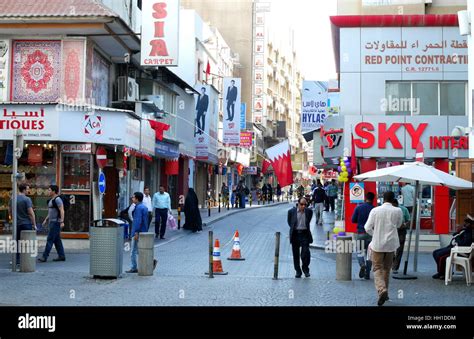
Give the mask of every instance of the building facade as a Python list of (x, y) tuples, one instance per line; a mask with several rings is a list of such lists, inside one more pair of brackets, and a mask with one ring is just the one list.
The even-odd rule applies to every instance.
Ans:
[[(405, 162), (414, 161), (416, 149), (420, 141), (423, 145), (425, 161), (438, 169), (448, 172), (456, 170), (454, 160), (468, 156), (468, 137), (451, 138), (451, 131), (457, 126), (466, 126), (468, 117), (467, 72), (467, 46), (465, 38), (459, 35), (457, 14), (437, 15), (351, 15), (331, 17), (337, 69), (340, 79), (340, 116), (327, 118), (324, 128), (325, 132), (334, 135), (334, 143), (323, 139), (324, 155), (328, 163), (338, 163), (341, 157), (350, 156), (351, 148), (355, 147), (360, 173)], [(455, 195), (446, 188), (423, 186), (423, 198), (421, 206), (421, 227), (436, 234), (441, 234), (450, 232), (451, 216)], [(400, 185), (391, 183), (365, 183), (365, 190), (375, 192), (380, 200), (384, 192), (391, 190), (400, 195)], [(345, 183), (345, 211), (346, 229), (354, 231), (356, 226), (350, 223), (352, 213), (356, 205), (349, 202), (349, 183)], [(354, 144), (350, 142), (354, 135)]]

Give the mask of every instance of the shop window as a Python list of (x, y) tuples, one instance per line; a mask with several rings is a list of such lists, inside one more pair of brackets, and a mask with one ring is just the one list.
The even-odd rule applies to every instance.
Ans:
[(466, 116), (466, 87), (465, 83), (461, 82), (453, 82), (451, 83), (441, 83), (440, 88), (440, 101), (441, 115), (453, 115)]
[(416, 108), (413, 111), (413, 115), (438, 115), (438, 83), (432, 83), (425, 82), (421, 83), (413, 83), (413, 98), (416, 104)]
[(81, 190), (90, 190), (90, 174), (91, 158), (90, 154), (63, 154), (62, 179), (62, 189)]
[[(25, 174), (25, 179), (18, 183), (24, 183), (30, 186), (29, 196), (32, 200), (37, 220), (38, 226), (46, 217), (48, 212), (47, 203), (49, 198), (48, 193), (48, 187), (57, 182), (56, 173), (56, 146), (47, 144), (27, 144), (18, 163), (18, 171)], [(11, 232), (11, 224), (8, 213), (8, 206), (12, 191), (11, 181), (12, 169), (12, 162), (11, 143), (2, 142), (0, 146), (0, 233), (6, 232)]]

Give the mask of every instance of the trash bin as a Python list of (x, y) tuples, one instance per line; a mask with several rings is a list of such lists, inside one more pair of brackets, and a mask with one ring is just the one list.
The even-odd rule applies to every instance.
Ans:
[(123, 258), (124, 230), (122, 228), (125, 222), (119, 219), (109, 219), (95, 220), (90, 228), (90, 274), (94, 277), (110, 277), (119, 278), (122, 272)]

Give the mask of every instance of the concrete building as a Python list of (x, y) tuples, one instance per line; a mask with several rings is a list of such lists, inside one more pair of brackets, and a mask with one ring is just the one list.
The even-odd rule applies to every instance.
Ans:
[[(251, 163), (260, 167), (264, 156), (264, 150), (278, 143), (285, 138), (290, 138), (293, 154), (300, 152), (304, 141), (300, 135), (301, 97), (301, 85), (303, 77), (297, 66), (297, 57), (294, 45), (293, 33), (288, 27), (280, 28), (281, 24), (271, 22), (271, 9), (263, 2), (247, 0), (236, 1), (232, 0), (215, 1), (207, 0), (182, 0), (182, 6), (195, 9), (203, 19), (218, 28), (238, 58), (239, 67), (234, 68), (234, 76), (242, 78), (242, 102), (247, 103), (247, 130), (253, 131), (257, 139), (253, 149)], [(260, 118), (256, 118), (256, 112), (260, 112)]]
[(455, 14), (461, 10), (466, 9), (466, 0), (338, 0), (337, 7), (337, 15), (414, 15), (439, 14)]
[[(349, 156), (353, 146), (361, 173), (395, 164), (414, 161), (416, 148), (420, 141), (424, 146), (424, 162), (446, 172), (455, 171), (459, 174), (463, 169), (462, 163), (468, 155), (468, 141), (466, 137), (452, 138), (451, 133), (455, 126), (467, 126), (468, 115), (467, 64), (468, 53), (466, 39), (459, 34), (457, 14), (461, 2), (433, 1), (432, 5), (416, 1), (387, 1), (382, 2), (370, 1), (346, 2), (340, 1), (338, 16), (331, 17), (336, 63), (340, 84), (340, 115), (326, 119), (324, 130), (331, 131), (337, 143), (333, 144), (323, 139), (324, 155), (328, 163), (345, 155)], [(421, 228), (436, 234), (444, 234), (453, 231), (455, 222), (459, 222), (469, 209), (471, 203), (459, 204), (460, 198), (444, 187), (424, 186), (420, 215)], [(400, 193), (400, 185), (391, 183), (367, 183), (364, 190), (374, 192), (380, 200), (384, 192), (391, 190), (397, 197)], [(356, 227), (349, 222), (355, 206), (349, 199), (349, 183), (346, 183), (344, 200), (345, 209), (346, 230), (352, 231)], [(401, 7), (404, 14), (407, 10), (413, 15), (393, 13), (393, 3)], [(372, 15), (359, 14), (366, 12), (370, 6)], [(354, 135), (354, 146), (350, 141)], [(431, 13), (435, 8), (437, 15)], [(437, 14), (442, 10), (444, 14)]]

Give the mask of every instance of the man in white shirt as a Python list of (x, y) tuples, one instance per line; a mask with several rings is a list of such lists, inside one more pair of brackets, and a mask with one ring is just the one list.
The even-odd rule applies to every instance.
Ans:
[(151, 223), (153, 207), (152, 204), (152, 198), (150, 194), (150, 190), (149, 187), (145, 187), (144, 190), (144, 196), (143, 201), (142, 203), (147, 207), (148, 211), (148, 229)]
[(403, 198), (403, 206), (405, 206), (409, 211), (411, 215), (411, 213), (414, 205), (414, 201), (415, 189), (410, 183), (406, 183), (401, 189), (401, 193)]
[(383, 197), (384, 201), (383, 205), (372, 209), (364, 228), (368, 234), (372, 236), (372, 240), (369, 246), (372, 258), (375, 286), (379, 297), (377, 306), (381, 306), (389, 299), (388, 294), (389, 277), (394, 257), (394, 252), (399, 248), (399, 239), (397, 230), (403, 224), (403, 214), (401, 209), (392, 205), (392, 203), (395, 198), (394, 192), (390, 191), (385, 193)]
[(155, 211), (155, 236), (156, 238), (160, 237), (160, 239), (165, 239), (164, 236), (166, 229), (167, 220), (168, 216), (168, 212), (171, 212), (171, 202), (169, 194), (165, 191), (163, 186), (159, 186), (159, 192), (155, 193), (153, 197), (152, 204)]

